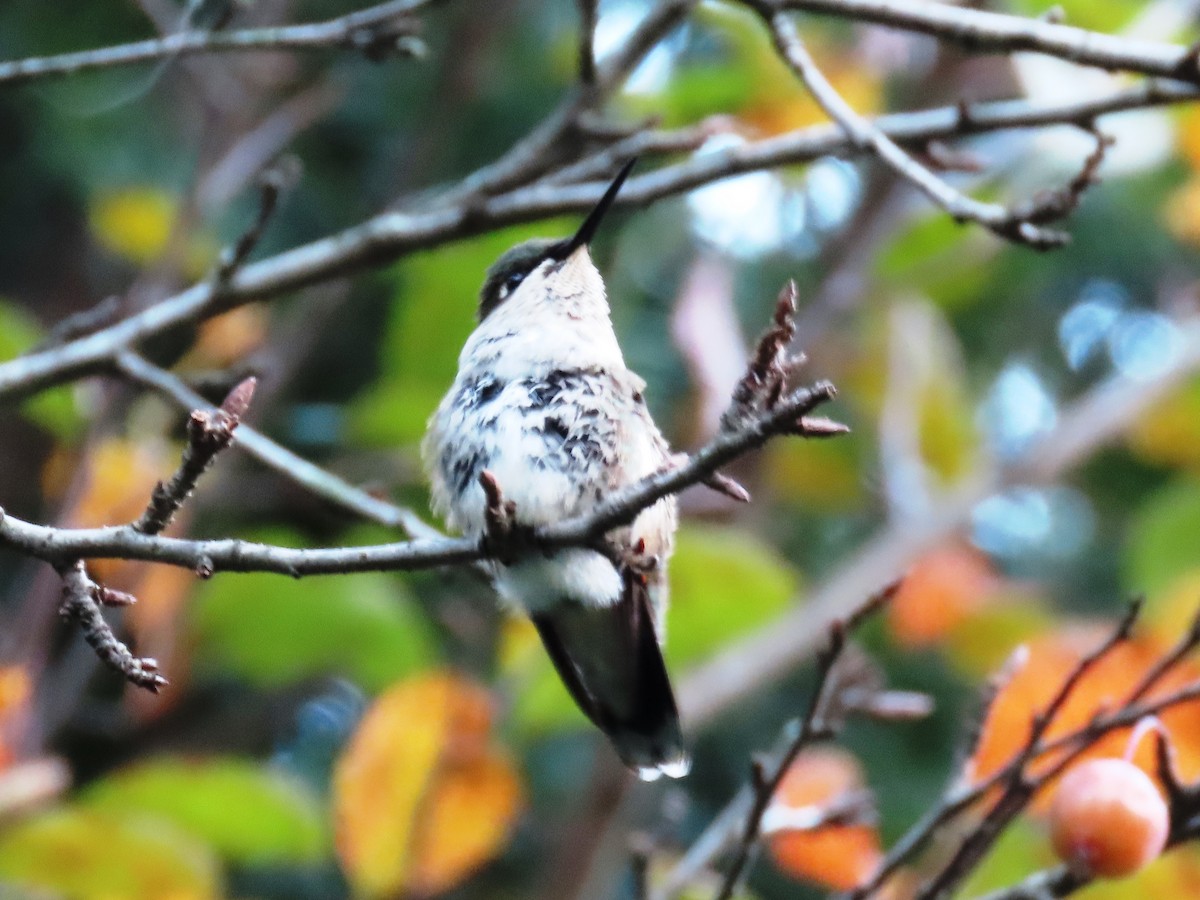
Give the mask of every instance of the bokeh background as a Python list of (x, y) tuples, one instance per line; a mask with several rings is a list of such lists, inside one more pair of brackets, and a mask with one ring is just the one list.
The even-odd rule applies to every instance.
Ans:
[[(755, 497), (743, 508), (697, 489), (684, 495), (668, 653), (692, 726), (694, 774), (676, 785), (630, 786), (603, 741), (572, 707), (528, 625), (499, 614), (487, 586), (463, 571), (293, 579), (227, 574), (202, 583), (187, 572), (120, 561), (94, 566), (95, 576), (140, 598), (119, 622), (141, 653), (158, 657), (172, 685), (158, 697), (124, 686), (56, 616), (59, 581), (43, 564), (0, 554), (0, 879), (7, 896), (257, 898), (444, 895), (459, 898), (631, 896), (630, 836), (665, 868), (746, 780), (750, 758), (805, 708), (819, 616), (803, 634), (809, 604), (828, 612), (915, 566), (894, 607), (864, 631), (864, 650), (893, 686), (929, 693), (937, 709), (924, 723), (852, 723), (838, 752), (811, 764), (810, 798), (857, 780), (875, 792), (880, 825), (759, 864), (747, 890), (760, 899), (816, 895), (858, 877), (956, 775), (984, 681), (1024, 641), (1039, 667), (985, 739), (1020, 729), (1039, 689), (1134, 594), (1147, 596), (1146, 653), (1179, 634), (1200, 602), (1200, 380), (1195, 379), (1200, 231), (1200, 112), (1184, 107), (1107, 116), (1099, 126), (1117, 142), (1069, 226), (1071, 245), (1043, 255), (957, 224), (874, 164), (838, 159), (736, 177), (610, 220), (595, 247), (628, 363), (649, 381), (648, 402), (676, 448), (696, 448), (708, 437), (785, 280), (798, 281), (805, 373), (840, 386), (832, 412), (853, 434), (827, 442), (777, 441), (734, 468)], [(35, 347), (63, 317), (117, 295), (128, 310), (147, 306), (200, 278), (255, 215), (257, 171), (282, 154), (300, 170), (256, 252), (265, 256), (345, 228), (391, 205), (401, 209), (500, 155), (556, 105), (575, 79), (576, 6), (549, 0), (443, 3), (424, 16), (427, 57), (374, 63), (344, 51), (197, 57), (0, 89), (0, 357)], [(289, 448), (428, 516), (417, 448), (428, 415), (452, 379), (485, 267), (518, 239), (570, 231), (569, 216), (454, 243), (229, 313), (146, 349), (214, 399), (246, 371), (261, 377), (250, 421)], [(20, 517), (67, 526), (127, 522), (179, 459), (183, 413), (116, 379), (90, 379), (5, 407), (0, 430), (0, 505)], [(712, 2), (649, 55), (611, 106), (620, 120), (656, 115), (667, 126), (709, 122), (712, 148), (824, 121), (746, 13)], [(1026, 95), (1047, 101), (1102, 95), (1127, 82), (1040, 57), (967, 57), (925, 38), (805, 17), (802, 30), (835, 86), (863, 113)], [(313, 546), (396, 540), (396, 533), (354, 521), (233, 449), (222, 456), (176, 526), (181, 533)], [(15, 59), (133, 40), (176, 27), (183, 10), (168, 0), (9, 1), (0, 6), (0, 59)], [(958, 141), (961, 186), (999, 200), (1026, 197), (1070, 180), (1094, 142), (1066, 125)], [(1073, 25), (1184, 42), (1196, 37), (1194, 4), (1156, 0), (1060, 3)], [(797, 646), (789, 672), (709, 698), (704, 665), (721, 654), (754, 666), (756, 641), (782, 636)], [(978, 893), (1052, 862), (1036, 810), (1014, 828), (970, 886)], [(1087, 896), (1193, 897), (1200, 857), (1185, 848), (1151, 867), (1141, 887), (1094, 888)], [(349, 12), (348, 2), (244, 0), (233, 24), (313, 20)], [(601, 59), (648, 10), (644, 0), (603, 0), (595, 42)], [(1200, 758), (1200, 728), (1191, 716), (1172, 731), (1187, 760)], [(1050, 3), (1010, 0), (994, 7), (1033, 16)], [(1110, 676), (1123, 685), (1145, 664), (1125, 659)]]

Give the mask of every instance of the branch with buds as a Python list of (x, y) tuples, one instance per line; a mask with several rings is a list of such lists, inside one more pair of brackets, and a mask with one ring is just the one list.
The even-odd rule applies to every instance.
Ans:
[[(598, 504), (589, 514), (530, 531), (513, 529), (513, 505), (503, 497), (503, 487), (489, 471), (479, 478), (488, 500), (488, 532), (481, 541), (443, 536), (428, 526), (417, 528), (423, 536), (413, 540), (362, 547), (300, 549), (235, 540), (191, 540), (160, 535), (216, 456), (235, 440), (235, 431), (253, 396), (254, 378), (238, 384), (218, 409), (194, 409), (187, 426), (188, 443), (176, 474), (156, 487), (144, 514), (132, 524), (88, 529), (66, 529), (34, 524), (0, 512), (0, 543), (55, 565), (74, 586), (64, 608), (85, 626), (85, 635), (104, 660), (122, 672), (137, 685), (157, 689), (161, 676), (147, 677), (148, 662), (134, 658), (105, 625), (97, 604), (104, 590), (88, 581), (82, 559), (113, 558), (150, 561), (189, 568), (205, 579), (218, 572), (272, 572), (295, 577), (363, 571), (407, 571), (496, 559), (508, 561), (522, 554), (546, 552), (564, 547), (602, 544), (607, 533), (632, 521), (643, 509), (694, 484), (709, 484), (734, 494), (741, 488), (718, 469), (776, 436), (829, 437), (844, 433), (847, 427), (810, 413), (834, 397), (834, 387), (826, 382), (789, 391), (785, 383), (793, 362), (784, 363), (783, 335), (792, 336), (796, 286), (790, 284), (781, 295), (773, 326), (760, 341), (747, 375), (737, 390), (721, 432), (696, 454), (676, 457), (672, 466), (644, 479)], [(186, 399), (188, 390), (131, 353), (120, 359), (127, 373)], [(247, 428), (242, 438), (254, 436), (253, 442), (270, 444)], [(351, 501), (340, 487), (331, 496)]]

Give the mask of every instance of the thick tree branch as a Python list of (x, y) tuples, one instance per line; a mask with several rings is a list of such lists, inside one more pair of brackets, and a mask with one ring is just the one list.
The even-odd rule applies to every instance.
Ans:
[[(188, 540), (146, 535), (129, 525), (84, 529), (57, 529), (7, 516), (0, 520), (0, 543), (60, 566), (80, 558), (123, 558), (158, 562), (204, 571), (263, 571), (295, 576), (381, 570), (414, 570), (477, 561), (486, 555), (475, 539), (443, 537), (361, 547), (318, 549), (294, 549), (234, 540)], [(805, 415), (834, 396), (833, 387), (821, 382), (812, 388), (799, 389), (779, 402), (777, 406), (742, 424), (737, 432), (724, 432), (681, 465), (648, 477), (599, 504), (590, 513), (535, 531), (532, 539), (541, 550), (594, 543), (608, 531), (631, 521), (638, 513), (664, 497), (704, 480), (723, 465), (760, 445), (773, 435), (790, 434), (825, 436), (830, 433), (820, 419), (812, 429)]]
[[(135, 315), (67, 343), (0, 363), (0, 398), (17, 398), (63, 381), (102, 370), (117, 352), (177, 324), (201, 319), (257, 299), (274, 296), (362, 268), (383, 264), (414, 250), (434, 246), (504, 226), (591, 208), (608, 184), (598, 181), (574, 185), (535, 184), (475, 203), (411, 213), (388, 212), (338, 234), (242, 267), (220, 288), (206, 281)], [(965, 118), (959, 106), (885, 116), (873, 121), (876, 128), (904, 145), (1012, 128), (1032, 128), (1062, 123), (1086, 123), (1103, 113), (1192, 101), (1200, 97), (1200, 91), (1190, 86), (1151, 82), (1100, 100), (1047, 106), (1014, 101), (973, 105)], [(737, 174), (812, 160), (827, 155), (852, 156), (862, 151), (835, 127), (819, 126), (690, 158), (629, 180), (616, 204), (637, 207)]]
[(1110, 70), (1122, 70), (1156, 76), (1195, 81), (1200, 75), (1196, 59), (1188, 47), (1105, 34), (1054, 22), (923, 0), (768, 0), (771, 7), (824, 14), (839, 18), (868, 22), (901, 30), (922, 33), (976, 52), (999, 53), (1030, 51), (1058, 57), (1079, 64)]
[(405, 18), (439, 0), (391, 0), (384, 3), (324, 22), (226, 31), (214, 30), (188, 30), (154, 39), (46, 57), (0, 62), (0, 86), (18, 84), (34, 80), (69, 76), (85, 72), (144, 63), (184, 56), (209, 53), (248, 51), (289, 51), (328, 48), (351, 49), (377, 59), (390, 55), (421, 56), (425, 48), (415, 34), (413, 22)]

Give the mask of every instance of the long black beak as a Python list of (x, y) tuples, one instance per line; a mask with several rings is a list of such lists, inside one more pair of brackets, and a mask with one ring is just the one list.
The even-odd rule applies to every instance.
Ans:
[(590, 244), (602, 220), (614, 201), (619, 191), (639, 158), (634, 157), (623, 166), (596, 205), (590, 212), (576, 233), (565, 244), (562, 254), (564, 259), (580, 247)]

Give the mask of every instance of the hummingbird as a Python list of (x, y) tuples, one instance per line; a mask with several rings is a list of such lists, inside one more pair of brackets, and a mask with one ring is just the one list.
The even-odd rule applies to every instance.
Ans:
[[(507, 251), (488, 270), (479, 296), (478, 323), (460, 353), (457, 377), (430, 420), (421, 451), (431, 483), (433, 507), (453, 529), (483, 539), (487, 531), (487, 498), (480, 476), (500, 486), (517, 528), (533, 529), (586, 513), (609, 495), (671, 465), (671, 451), (644, 403), (645, 381), (627, 368), (613, 328), (604, 281), (590, 256), (589, 244), (636, 160), (626, 163), (572, 237), (530, 240)], [(491, 562), (496, 590), (505, 606), (529, 617), (566, 688), (585, 715), (606, 734), (623, 762), (644, 780), (684, 776), (689, 769), (675, 700), (662, 653), (668, 592), (665, 563), (672, 552), (678, 514), (673, 496), (646, 508), (628, 525), (608, 534), (606, 551), (591, 548), (535, 549), (512, 560)]]

